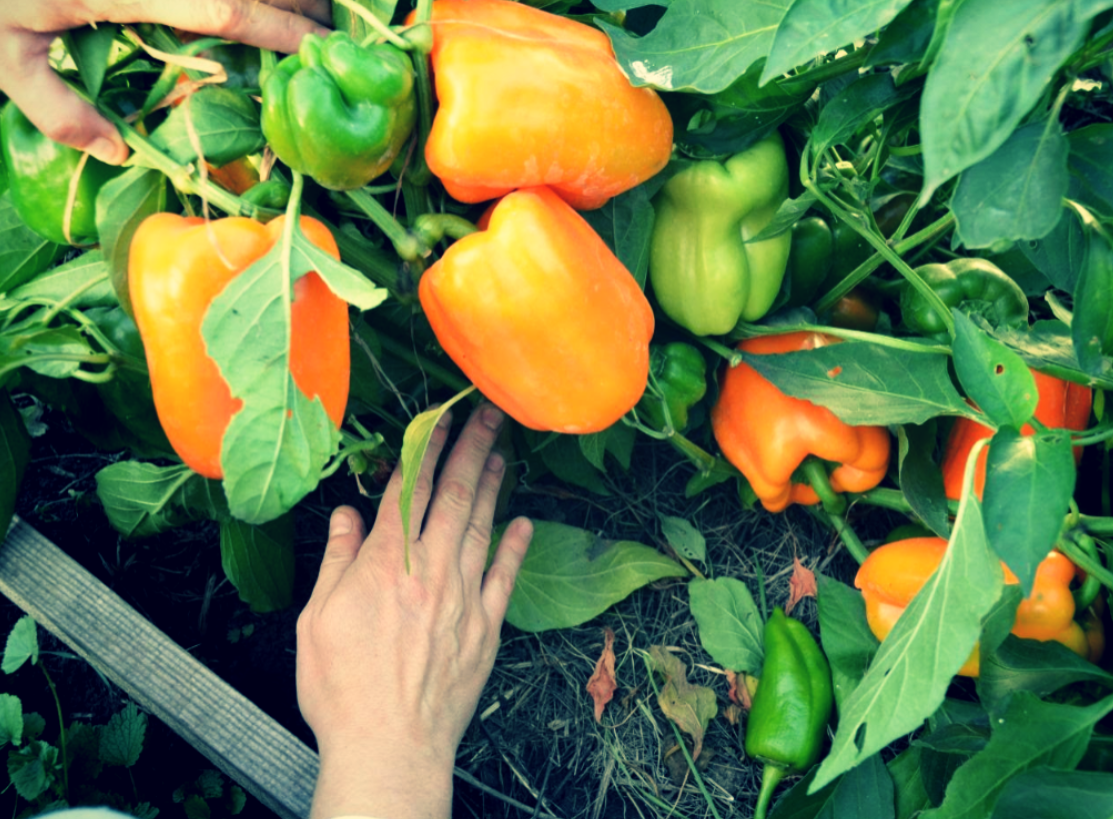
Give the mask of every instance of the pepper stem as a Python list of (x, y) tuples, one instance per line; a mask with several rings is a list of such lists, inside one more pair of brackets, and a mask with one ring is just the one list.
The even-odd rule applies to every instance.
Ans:
[(831, 487), (830, 480), (824, 464), (819, 458), (809, 457), (802, 464), (802, 469), (808, 482), (819, 498), (825, 510), (832, 515), (843, 515), (846, 510), (846, 500)]
[(765, 819), (768, 807), (770, 805), (773, 793), (787, 772), (786, 768), (767, 763), (763, 770), (761, 787), (753, 819)]

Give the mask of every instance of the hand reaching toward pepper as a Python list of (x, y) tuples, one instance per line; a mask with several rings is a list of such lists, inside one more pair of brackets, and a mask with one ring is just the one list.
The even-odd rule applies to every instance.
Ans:
[(533, 529), (526, 518), (510, 523), (484, 577), (496, 499), (506, 463), (491, 451), (503, 419), (501, 411), (484, 404), (472, 415), (452, 450), (433, 492), (433, 471), (448, 434), (448, 414), (436, 428), (420, 472), (413, 503), (411, 532), (422, 532), (410, 545), (411, 572), (405, 572), (403, 528), (399, 509), (402, 475), (397, 468), (383, 496), (374, 528), (367, 537), (359, 514), (346, 506), (335, 510), (317, 584), (298, 624), (297, 679), (301, 711), (318, 739), (321, 767), (312, 812), (314, 819), (355, 814), (406, 819), (450, 816), (455, 750), (472, 716), (495, 659), (502, 620)]
[(118, 23), (161, 23), (197, 33), (216, 36), (282, 52), (295, 52), (303, 36), (308, 32), (329, 33), (319, 23), (330, 22), (329, 0), (194, 0), (182, 3), (177, 0), (6, 0), (0, 4), (0, 90), (7, 94), (34, 124), (49, 138), (88, 152), (108, 164), (121, 164), (129, 152), (114, 127), (70, 90), (52, 69), (47, 59), (52, 41), (67, 30), (102, 21)]

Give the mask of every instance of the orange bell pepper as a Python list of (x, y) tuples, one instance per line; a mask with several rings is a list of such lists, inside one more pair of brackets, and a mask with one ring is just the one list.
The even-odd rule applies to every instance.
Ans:
[[(1092, 390), (1082, 385), (1066, 381), (1032, 370), (1039, 397), (1034, 416), (1039, 422), (1050, 428), (1063, 428), (1078, 431), (1085, 429), (1089, 421), (1092, 403)], [(945, 446), (942, 469), (946, 497), (957, 500), (961, 497), (965, 465), (970, 452), (978, 441), (989, 438), (994, 434), (992, 429), (969, 419), (959, 417), (952, 427)], [(983, 495), (988, 451), (984, 448), (976, 464), (975, 481), (975, 493), (980, 500)], [(1033, 435), (1035, 429), (1026, 423), (1020, 432), (1024, 435)], [(1081, 458), (1081, 447), (1074, 447), (1075, 463)]]
[[(243, 403), (233, 396), (216, 363), (207, 355), (201, 324), (211, 302), (231, 280), (268, 252), (281, 237), (284, 216), (265, 225), (238, 216), (209, 222), (162, 212), (147, 218), (135, 233), (129, 255), (129, 289), (136, 320), (145, 348), (156, 410), (171, 445), (189, 467), (208, 478), (221, 478), (221, 440), (231, 419)], [(319, 396), (332, 422), (339, 427), (347, 401), (350, 371), (347, 304), (333, 294), (316, 273), (308, 273), (294, 283), (290, 369), (296, 384), (309, 398)], [(302, 216), (300, 226), (311, 242), (339, 260), (339, 253), (331, 233), (319, 221)]]
[[(840, 464), (830, 475), (831, 488), (838, 492), (863, 492), (879, 484), (887, 470), (891, 440), (886, 428), (875, 426), (851, 426), (838, 419), (831, 411), (806, 400), (787, 396), (745, 362), (726, 370), (720, 385), (720, 396), (711, 413), (713, 433), (725, 457), (742, 472), (767, 511), (780, 512), (793, 502), (811, 506), (820, 500), (810, 485), (792, 483), (793, 473), (810, 454)], [(751, 354), (771, 354), (813, 349), (841, 341), (834, 337), (810, 331), (755, 337), (742, 342), (737, 348)]]
[(672, 148), (673, 130), (670, 114), (652, 89), (632, 87), (619, 68), (606, 35), (592, 27), (509, 0), (435, 0), (432, 10), (434, 41), (431, 57), (439, 106), (426, 147), (426, 161), (452, 197), (469, 204), (495, 198), (517, 188), (547, 185), (576, 209), (594, 209), (659, 172), (668, 161)]
[(654, 321), (651, 308), (633, 277), (579, 214), (546, 187), (512, 192), (495, 205), (488, 229), (459, 239), (422, 277), (419, 288), (420, 302), (440, 343), (451, 358), (488, 398), (528, 428), (571, 433), (597, 432), (613, 424), (639, 400), (646, 386)]
[[(914, 596), (928, 580), (942, 560), (948, 545), (946, 539), (934, 537), (908, 539), (887, 544), (875, 549), (860, 567), (854, 585), (863, 591), (869, 628), (879, 640), (884, 640)], [(1044, 641), (1055, 640), (1094, 662), (1100, 657), (1102, 647), (1094, 640), (1096, 651), (1092, 651), (1087, 632), (1075, 619), (1076, 608), (1070, 585), (1077, 572), (1075, 565), (1059, 551), (1053, 551), (1038, 565), (1032, 593), (1019, 604), (1011, 633), (1022, 638)], [(957, 674), (976, 678), (980, 672), (978, 646)], [(1016, 585), (1020, 582), (1002, 561), (1006, 584)]]

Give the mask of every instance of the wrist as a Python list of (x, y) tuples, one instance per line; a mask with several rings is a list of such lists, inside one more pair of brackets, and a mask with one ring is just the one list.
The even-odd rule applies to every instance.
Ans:
[(381, 736), (372, 741), (356, 743), (337, 743), (320, 748), (320, 769), (313, 800), (311, 819), (331, 819), (339, 816), (356, 815), (387, 819), (437, 819), (450, 817), (454, 758), (445, 758), (426, 748), (410, 748)]

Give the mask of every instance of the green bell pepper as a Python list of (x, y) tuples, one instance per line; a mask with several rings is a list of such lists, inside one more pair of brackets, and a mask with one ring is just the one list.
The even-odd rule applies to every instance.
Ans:
[(801, 306), (812, 302), (820, 292), (832, 268), (833, 241), (832, 232), (824, 220), (816, 215), (801, 220), (792, 228), (790, 252), (785, 273), (790, 283), (790, 295), (786, 306), (792, 307)]
[(706, 374), (706, 364), (700, 352), (694, 346), (681, 342), (675, 342), (665, 345), (652, 344), (650, 351), (650, 368), (653, 380), (661, 394), (659, 398), (648, 390), (638, 404), (638, 411), (644, 414), (651, 425), (658, 429), (665, 429), (670, 418), (672, 429), (681, 431), (687, 427), (689, 410), (704, 397), (707, 389)]
[[(1027, 327), (1029, 307), (1025, 293), (1016, 282), (995, 265), (983, 259), (971, 258), (959, 258), (944, 264), (937, 263), (920, 266), (914, 270), (941, 299), (948, 308), (955, 307), (967, 302), (981, 302), (981, 313), (996, 326)], [(899, 300), (904, 323), (915, 333), (943, 340), (947, 338), (946, 325), (925, 297), (910, 285), (906, 285)]]
[(65, 229), (65, 221), (72, 180), (77, 172), (82, 158), (82, 151), (52, 141), (40, 132), (10, 100), (0, 113), (0, 152), (7, 170), (11, 199), (17, 213), (26, 225), (42, 237), (58, 244), (89, 245), (97, 241), (95, 199), (101, 187), (112, 178), (122, 172), (122, 168), (105, 164), (90, 156), (82, 169), (73, 201), (68, 238)]
[(828, 660), (803, 623), (789, 617), (778, 606), (766, 622), (764, 633), (765, 661), (747, 724), (745, 746), (748, 755), (764, 763), (762, 783), (754, 819), (764, 819), (774, 790), (786, 774), (804, 772), (818, 760), (833, 704), (833, 688)]
[(332, 32), (326, 39), (310, 33), (303, 38), (298, 54), (284, 58), (263, 81), (262, 130), (277, 157), (293, 169), (310, 176), (326, 188), (342, 191), (361, 187), (387, 170), (410, 136), (416, 119), (413, 66), (408, 55), (390, 44), (361, 47), (344, 32)]
[(694, 163), (672, 177), (655, 197), (656, 220), (651, 240), (649, 272), (658, 303), (670, 318), (697, 335), (726, 334), (742, 319), (753, 322), (765, 315), (772, 305), (783, 280), (791, 242), (789, 231), (761, 242), (745, 243), (767, 226), (788, 194), (788, 170), (782, 138), (775, 132), (757, 144), (721, 163), (711, 160)]

